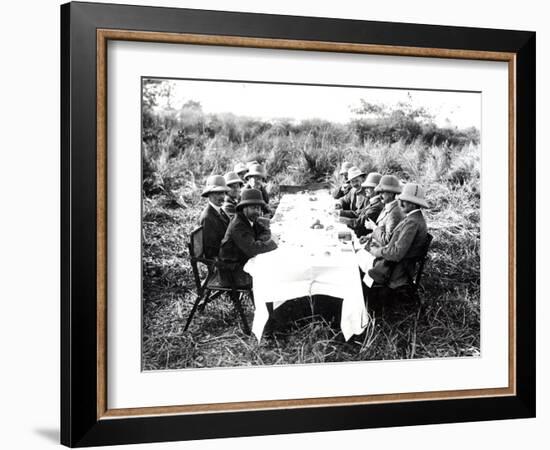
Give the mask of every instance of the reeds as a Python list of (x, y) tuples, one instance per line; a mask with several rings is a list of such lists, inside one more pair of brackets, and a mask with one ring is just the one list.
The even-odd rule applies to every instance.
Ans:
[[(192, 367), (221, 367), (284, 364), (298, 364), (454, 357), (480, 356), (479, 327), (479, 305), (466, 291), (456, 290), (429, 301), (423, 309), (404, 305), (386, 311), (383, 316), (374, 317), (364, 332), (345, 342), (337, 324), (331, 323), (321, 315), (298, 316), (292, 315), (280, 318), (282, 326), (273, 326), (259, 344), (254, 336), (247, 336), (242, 332), (239, 319), (228, 300), (223, 298), (207, 306), (203, 312), (195, 317), (188, 331), (182, 332), (193, 295), (188, 293), (160, 301), (148, 302), (145, 308), (145, 317), (142, 359), (144, 370), (173, 369)], [(252, 307), (248, 304), (247, 315), (252, 320)]]
[[(478, 356), (480, 352), (480, 152), (475, 139), (465, 143), (462, 138), (428, 141), (424, 138), (391, 140), (359, 137), (352, 128), (319, 121), (297, 124), (287, 121), (268, 123), (232, 117), (226, 124), (221, 117), (200, 119), (193, 115), (193, 126), (185, 127), (180, 117), (157, 123), (158, 133), (144, 138), (143, 157), (143, 344), (142, 361), (144, 370), (253, 365), (321, 363), (397, 359)], [(365, 170), (396, 174), (403, 182), (414, 181), (425, 185), (430, 208), (425, 212), (429, 230), (434, 238), (423, 277), (422, 308), (403, 305), (375, 317), (362, 335), (344, 341), (337, 322), (307, 309), (298, 314), (291, 312), (272, 325), (260, 343), (242, 332), (239, 319), (229, 300), (223, 297), (211, 303), (195, 317), (187, 333), (182, 330), (196, 296), (188, 258), (186, 243), (204, 205), (199, 193), (206, 176), (231, 170), (236, 162), (252, 159), (265, 163), (269, 176), (268, 187), (276, 203), (278, 184), (301, 184), (311, 181), (337, 180), (336, 175), (342, 161), (349, 161)], [(253, 306), (246, 301), (247, 315), (252, 318)], [(177, 132), (164, 129), (163, 125), (181, 129)]]

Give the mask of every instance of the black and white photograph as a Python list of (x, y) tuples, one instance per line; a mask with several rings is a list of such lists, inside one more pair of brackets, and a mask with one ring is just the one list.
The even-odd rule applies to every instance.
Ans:
[(544, 207), (550, 140), (544, 126), (550, 121), (545, 99), (550, 99), (550, 35), (544, 2), (498, 3), (465, 0), (456, 6), (434, 1), (340, 2), (181, 0), (7, 2), (3, 14), (3, 155), (2, 286), (3, 426), (0, 447), (11, 450), (121, 446), (125, 449), (246, 450), (385, 448), (436, 450), (545, 448), (550, 424), (549, 354), (550, 328), (544, 322), (550, 311), (544, 279), (550, 268), (550, 208)]
[(423, 358), (480, 357), (480, 248), (481, 96), (480, 92), (279, 83), (233, 80), (179, 79), (142, 77), (142, 370), (353, 362)]

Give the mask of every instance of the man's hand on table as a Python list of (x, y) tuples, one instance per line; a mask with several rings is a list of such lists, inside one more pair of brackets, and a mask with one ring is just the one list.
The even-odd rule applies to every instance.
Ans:
[(340, 210), (342, 209), (342, 205), (339, 203), (335, 203), (334, 207), (336, 210)]

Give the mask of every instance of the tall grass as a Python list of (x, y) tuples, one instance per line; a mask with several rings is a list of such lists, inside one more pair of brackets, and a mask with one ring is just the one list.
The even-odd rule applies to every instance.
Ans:
[[(282, 120), (271, 123), (234, 116), (207, 116), (195, 114), (168, 114), (148, 118), (143, 137), (143, 310), (144, 324), (142, 361), (144, 369), (328, 362), (477, 355), (480, 349), (479, 330), (480, 152), (473, 132), (455, 136), (448, 130), (436, 139), (427, 139), (424, 134), (391, 139), (373, 135), (361, 135), (353, 125), (337, 125), (321, 121), (294, 122)], [(429, 231), (434, 237), (423, 279), (424, 309), (405, 307), (388, 315), (375, 317), (365, 332), (347, 342), (324, 315), (289, 310), (279, 324), (275, 323), (260, 344), (242, 333), (237, 316), (228, 299), (223, 298), (211, 304), (194, 319), (189, 332), (183, 333), (183, 326), (195, 297), (186, 244), (190, 232), (196, 225), (203, 203), (200, 193), (207, 175), (231, 171), (235, 163), (256, 160), (264, 164), (269, 174), (268, 188), (276, 201), (278, 184), (300, 184), (312, 181), (336, 181), (341, 162), (348, 161), (364, 170), (396, 175), (404, 182), (417, 182), (425, 186), (430, 207), (426, 212)], [(248, 317), (252, 314), (252, 301), (246, 301)], [(474, 136), (466, 142), (464, 136)]]
[(405, 181), (412, 180), (431, 182), (442, 181), (463, 184), (479, 172), (478, 132), (470, 130), (440, 129), (430, 123), (420, 125), (404, 114), (392, 115), (391, 126), (400, 130), (396, 135), (383, 128), (389, 126), (382, 117), (377, 128), (374, 119), (369, 119), (371, 132), (362, 135), (356, 122), (345, 125), (319, 120), (307, 120), (297, 123), (287, 120), (265, 121), (228, 114), (204, 114), (197, 102), (190, 102), (179, 111), (167, 109), (156, 113), (148, 109), (144, 123), (143, 143), (144, 191), (147, 197), (180, 186), (191, 176), (200, 185), (209, 174), (227, 172), (239, 161), (256, 160), (264, 164), (274, 184), (282, 181), (294, 183), (331, 180), (342, 161), (347, 160), (365, 170), (396, 174)]

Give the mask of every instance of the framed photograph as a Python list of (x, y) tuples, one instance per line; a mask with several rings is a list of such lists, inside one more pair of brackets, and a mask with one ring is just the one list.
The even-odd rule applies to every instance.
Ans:
[(61, 253), (61, 442), (72, 447), (535, 417), (535, 32), (70, 2), (61, 6), (61, 202), (62, 206)]

